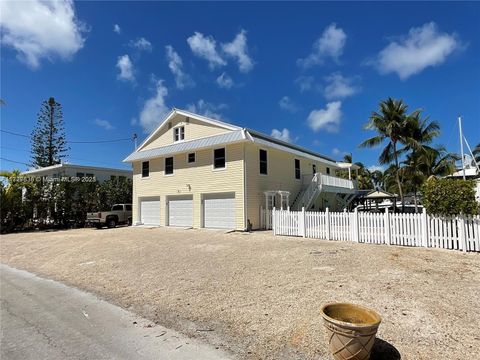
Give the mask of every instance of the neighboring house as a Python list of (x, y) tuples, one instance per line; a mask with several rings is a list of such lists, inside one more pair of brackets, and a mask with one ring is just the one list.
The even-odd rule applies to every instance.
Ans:
[(132, 178), (132, 171), (119, 169), (88, 166), (69, 164), (64, 163), (26, 171), (21, 174), (22, 176), (43, 177), (56, 179), (60, 179), (63, 177), (94, 178), (101, 183), (113, 179)]
[(312, 151), (274, 138), (256, 131), (205, 117), (175, 108), (134, 152), (123, 161), (133, 164), (133, 223), (150, 225), (216, 228), (247, 230), (249, 222), (254, 230), (260, 227), (261, 208), (302, 208), (320, 210), (328, 206), (333, 210), (345, 207), (355, 194), (357, 185), (354, 181), (333, 176), (337, 170), (348, 169), (349, 174), (357, 165), (341, 163)]

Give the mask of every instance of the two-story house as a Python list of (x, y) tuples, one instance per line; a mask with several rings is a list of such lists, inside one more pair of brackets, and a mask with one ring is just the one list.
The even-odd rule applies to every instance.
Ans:
[(123, 161), (133, 164), (133, 223), (150, 225), (217, 228), (244, 230), (249, 222), (254, 230), (260, 227), (261, 208), (301, 208), (321, 210), (328, 206), (333, 209), (345, 206), (355, 194), (356, 188), (354, 181), (333, 176), (338, 169), (355, 169), (355, 165), (338, 162), (310, 150), (274, 138), (256, 131), (205, 117), (182, 110), (174, 109), (134, 152)]

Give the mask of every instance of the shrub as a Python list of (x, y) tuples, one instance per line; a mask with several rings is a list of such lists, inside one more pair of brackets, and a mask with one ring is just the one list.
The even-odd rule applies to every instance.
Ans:
[(475, 182), (470, 180), (448, 179), (437, 179), (433, 178), (426, 181), (422, 189), (423, 198), (422, 202), (424, 206), (429, 214), (441, 215), (445, 216), (463, 214), (476, 215), (479, 211), (479, 205), (476, 201), (475, 196)]

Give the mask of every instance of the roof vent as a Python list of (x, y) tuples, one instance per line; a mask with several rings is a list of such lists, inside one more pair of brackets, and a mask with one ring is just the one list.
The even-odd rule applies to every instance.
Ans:
[(190, 118), (188, 117), (186, 117), (186, 123), (189, 124), (190, 120)]
[(168, 129), (171, 129), (172, 128), (172, 124), (170, 121), (168, 124)]

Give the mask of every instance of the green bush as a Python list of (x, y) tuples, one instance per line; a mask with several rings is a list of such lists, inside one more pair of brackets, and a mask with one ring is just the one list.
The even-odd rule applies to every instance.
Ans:
[(476, 201), (475, 196), (475, 182), (470, 180), (448, 179), (437, 179), (433, 178), (426, 181), (422, 189), (423, 198), (422, 202), (424, 206), (429, 214), (440, 215), (445, 216), (463, 214), (475, 215), (479, 213), (479, 205)]

